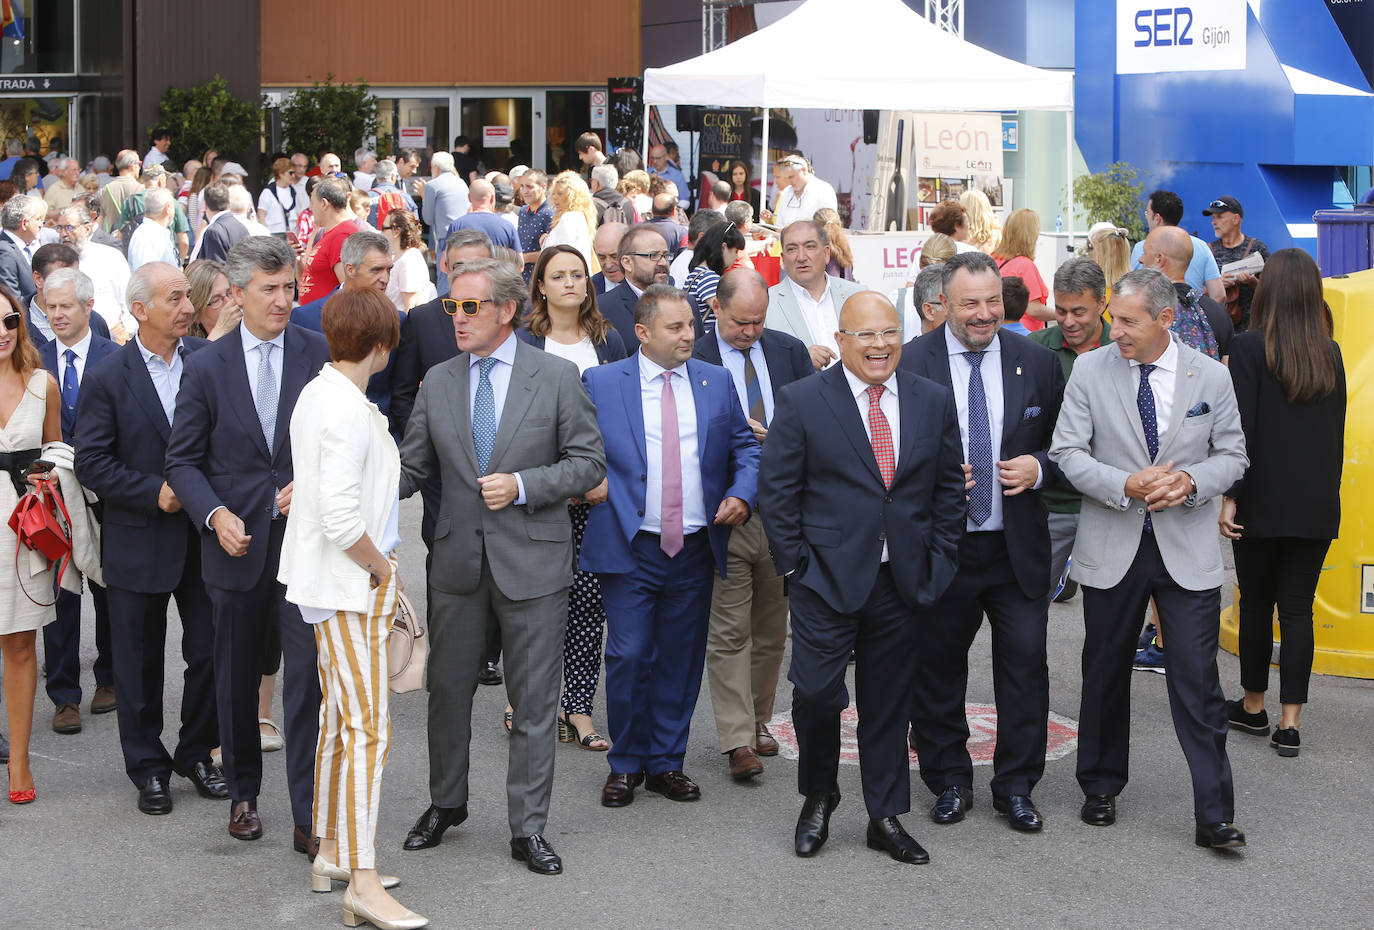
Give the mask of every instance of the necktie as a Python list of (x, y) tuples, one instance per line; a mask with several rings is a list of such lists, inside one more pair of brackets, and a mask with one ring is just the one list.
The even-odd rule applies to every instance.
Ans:
[(880, 401), (885, 389), (884, 385), (869, 385), (866, 392), (869, 397), (868, 419), (871, 443), (884, 485), (890, 488), (895, 476), (895, 454), (889, 422), (881, 410)]
[(664, 384), (661, 397), (662, 441), (662, 484), (660, 546), (664, 553), (672, 557), (682, 550), (684, 543), (682, 474), (679, 429), (675, 395), (672, 386), (672, 372), (664, 372)]
[(750, 352), (746, 351), (744, 369), (747, 399), (749, 407), (748, 416), (766, 427), (767, 425), (761, 389), (756, 370)]
[[(1149, 383), (1149, 376), (1155, 369), (1156, 365), (1140, 365), (1140, 380), (1137, 397), (1137, 404), (1152, 464), (1159, 451), (1158, 424), (1154, 395)], [(1152, 532), (1152, 520), (1151, 515), (1147, 509), (1144, 524), (1145, 532)]]
[(64, 412), (68, 415), (68, 419), (75, 414), (79, 392), (79, 385), (77, 372), (75, 364), (76, 355), (73, 349), (67, 349), (64, 354), (66, 365), (61, 391), (61, 400)]
[[(258, 346), (259, 358), (257, 381), (256, 406), (270, 458), (274, 447), (278, 392), (278, 386), (273, 374), (270, 361), (273, 344), (265, 341)], [(274, 492), (272, 503), (272, 515), (274, 519), (280, 513)]]
[(991, 516), (995, 481), (990, 425), (986, 395), (980, 369), (984, 352), (969, 352), (965, 355), (971, 365), (967, 399), (967, 426), (970, 463), (975, 484), (971, 491), (968, 509), (968, 518), (975, 526), (980, 526)]
[(490, 372), (497, 362), (495, 358), (488, 357), (479, 359), (479, 381), (474, 401), (472, 420), (473, 437), (479, 471), (482, 475), (486, 475), (494, 444), (497, 428), (494, 398), (494, 391), (490, 378)]

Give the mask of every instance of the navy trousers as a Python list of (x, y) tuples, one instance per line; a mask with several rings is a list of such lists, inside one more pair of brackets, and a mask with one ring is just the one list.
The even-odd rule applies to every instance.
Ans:
[[(80, 704), (82, 699), (80, 680), (80, 643), (82, 596), (62, 589), (58, 594), (55, 610), (56, 619), (43, 627), (45, 681), (47, 694), (54, 704)], [(113, 686), (110, 622), (105, 589), (91, 582), (87, 582), (95, 609), (95, 637), (97, 654), (93, 669), (96, 687)]]

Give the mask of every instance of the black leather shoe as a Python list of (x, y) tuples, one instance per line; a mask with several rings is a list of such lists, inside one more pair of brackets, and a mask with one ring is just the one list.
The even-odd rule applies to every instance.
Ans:
[(529, 870), (538, 874), (554, 875), (562, 872), (561, 858), (556, 854), (546, 839), (540, 833), (525, 837), (513, 837), (510, 842), (512, 859), (525, 862)]
[(842, 798), (837, 789), (828, 793), (807, 795), (796, 825), (794, 847), (797, 857), (812, 857), (819, 851), (828, 838), (829, 821), (832, 813)]
[(195, 763), (188, 771), (177, 772), (192, 782), (198, 794), (204, 798), (220, 800), (227, 799), (229, 795), (229, 790), (222, 774), (212, 763), (207, 760)]
[(430, 848), (438, 845), (445, 831), (449, 828), (460, 824), (467, 819), (468, 813), (466, 804), (456, 808), (443, 808), (431, 805), (419, 818), (408, 834), (403, 844), (405, 850), (416, 850)]
[(320, 842), (320, 838), (312, 833), (310, 826), (294, 825), (292, 842), (293, 850), (304, 855), (313, 863), (318, 853)]
[(931, 818), (935, 823), (945, 825), (957, 823), (964, 819), (967, 811), (973, 807), (973, 801), (971, 789), (960, 786), (949, 786), (944, 789), (931, 809), (930, 814)]
[(503, 681), (503, 675), (496, 662), (487, 662), (482, 670), (478, 673), (478, 682), (483, 685), (500, 685)]
[(1107, 795), (1087, 795), (1082, 807), (1080, 816), (1084, 823), (1096, 826), (1108, 826), (1114, 824), (1116, 816), (1115, 796)]
[(1036, 832), (1041, 830), (1044, 824), (1043, 818), (1034, 805), (1029, 795), (1014, 795), (1003, 798), (993, 797), (993, 808), (996, 813), (1007, 816), (1010, 826), (1014, 829), (1025, 832)]
[(161, 776), (153, 776), (139, 789), (138, 808), (141, 812), (151, 815), (169, 814), (173, 808), (173, 802), (169, 791), (168, 778)]
[(867, 832), (867, 844), (870, 849), (887, 852), (895, 861), (911, 864), (925, 864), (929, 862), (929, 854), (905, 831), (895, 816), (870, 821)]
[(645, 779), (645, 786), (646, 790), (661, 794), (673, 801), (688, 802), (699, 800), (701, 795), (699, 786), (681, 771), (669, 771), (653, 775), (647, 775)]
[(1195, 840), (1197, 846), (1217, 849), (1222, 848), (1240, 848), (1246, 846), (1246, 839), (1242, 831), (1229, 822), (1216, 822), (1205, 824), (1200, 824), (1196, 827)]
[(632, 773), (622, 773), (610, 772), (602, 791), (601, 802), (602, 806), (613, 808), (628, 806), (634, 800), (634, 789), (643, 782), (644, 776), (642, 772)]

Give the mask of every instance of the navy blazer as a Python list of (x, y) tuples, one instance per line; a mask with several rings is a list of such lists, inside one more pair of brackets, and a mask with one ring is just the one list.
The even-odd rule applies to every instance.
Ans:
[[(84, 375), (78, 386), (78, 405), (69, 408), (66, 404), (61, 404), (61, 428), (64, 442), (73, 444), (76, 431), (78, 408), (86, 387)], [(93, 364), (116, 352), (120, 347), (113, 341), (93, 333), (84, 368), (84, 374), (89, 374)], [(60, 390), (62, 381), (57, 364), (57, 349), (60, 344), (57, 340), (51, 340), (46, 342), (38, 349), (40, 360), (49, 373), (56, 379)]]
[(639, 340), (635, 332), (634, 313), (638, 298), (627, 281), (618, 286), (597, 296), (597, 308), (620, 335), (625, 346), (636, 351), (639, 345)]
[[(815, 370), (806, 345), (794, 336), (777, 330), (763, 329), (760, 339), (774, 399), (776, 416), (776, 402), (778, 393), (785, 385), (814, 374)], [(719, 341), (715, 330), (696, 340), (693, 356), (713, 365), (722, 365)]]
[(897, 370), (900, 424), (896, 471), (890, 488), (885, 486), (862, 418), (841, 364), (792, 383), (778, 391), (776, 412), (763, 448), (759, 482), (759, 509), (778, 573), (814, 592), (838, 613), (856, 613), (872, 594), (885, 542), (898, 595), (912, 608), (929, 607), (946, 590), (956, 574), (958, 548), (966, 518), (962, 448), (956, 407), (951, 391), (907, 371)]
[(0, 234), (0, 282), (11, 294), (17, 298), (20, 306), (27, 308), (37, 291), (32, 275), (29, 263), (16, 244), (7, 236)]
[[(607, 332), (606, 340), (594, 346), (599, 363), (603, 365), (622, 360), (627, 357), (625, 345), (618, 332), (613, 328)], [(517, 337), (528, 344), (543, 350), (546, 343), (545, 337), (535, 337), (526, 327), (522, 327), (516, 331)]]
[(412, 411), (420, 383), (431, 368), (458, 355), (453, 319), (442, 307), (442, 297), (411, 309), (402, 322), (400, 342), (392, 354), (390, 419), (392, 434), (403, 434)]
[[(1058, 467), (1047, 458), (1065, 389), (1064, 373), (1055, 353), (1027, 337), (1001, 330), (996, 337), (1000, 342), (1003, 391), (1003, 430), (996, 456), (1001, 462), (1023, 454), (1032, 454), (1041, 465), (1042, 487), (1063, 480)], [(1004, 531), (1009, 552), (1013, 553), (1012, 570), (1023, 593), (1032, 599), (1046, 594), (1050, 569), (1050, 543), (1047, 519), (1048, 513), (1039, 490), (1002, 498)], [(944, 324), (936, 329), (905, 344), (899, 366), (953, 390)]]
[[(52, 340), (47, 337), (33, 325), (29, 317), (33, 306), (31, 302), (29, 312), (23, 313), (23, 321), (31, 341), (37, 349), (41, 350), (44, 345)], [(90, 315), (89, 324), (90, 328), (95, 335), (105, 339), (112, 339), (107, 323), (101, 315), (93, 311)]]
[[(637, 564), (630, 545), (643, 520), (647, 489), (647, 457), (638, 353), (621, 361), (586, 370), (582, 378), (593, 400), (606, 451), (609, 501), (591, 508), (578, 567), (592, 572), (621, 573), (636, 571)], [(696, 413), (699, 461), (706, 519), (711, 522), (725, 497), (739, 498), (752, 510), (756, 494), (760, 447), (746, 421), (731, 375), (722, 368), (691, 358), (686, 362)], [(709, 524), (708, 536), (720, 577), (725, 577), (729, 526)]]
[(211, 224), (204, 229), (201, 235), (202, 244), (196, 258), (214, 260), (222, 263), (226, 261), (229, 250), (240, 241), (248, 236), (247, 228), (231, 215)]
[(604, 293), (607, 288), (604, 273), (599, 271), (592, 276), (592, 281), (595, 293), (598, 297)]
[[(103, 503), (102, 536), (102, 563), (109, 585), (141, 593), (166, 593), (175, 590), (183, 574), (188, 548), (197, 542), (195, 530), (184, 511), (168, 514), (157, 507), (162, 487), (165, 454), (171, 428), (137, 344), (131, 340), (98, 363), (86, 365), (78, 406), (75, 469), (79, 482), (99, 496)], [(183, 364), (189, 355), (210, 343), (188, 336), (182, 340)]]
[[(183, 373), (165, 464), (166, 477), (195, 526), (201, 532), (203, 577), (208, 584), (235, 591), (250, 590), (259, 580), (265, 567), (274, 491), (285, 487), (294, 479), (289, 427), (297, 398), (304, 387), (331, 357), (325, 337), (290, 323), (285, 330), (278, 408), (272, 449), (267, 448), (249, 384), (240, 327), (190, 357)], [(217, 507), (224, 506), (241, 519), (253, 541), (244, 557), (229, 557), (205, 522)]]

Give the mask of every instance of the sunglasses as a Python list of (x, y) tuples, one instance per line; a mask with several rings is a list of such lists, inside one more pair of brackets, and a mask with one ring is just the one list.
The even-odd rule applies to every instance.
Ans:
[(472, 299), (456, 300), (444, 297), (441, 302), (444, 311), (451, 316), (455, 316), (460, 308), (465, 316), (476, 316), (480, 311), (482, 304), (493, 302), (489, 299)]
[(3, 324), (5, 328), (10, 331), (17, 331), (21, 325), (22, 319), (21, 315), (17, 312), (10, 312), (3, 317)]

